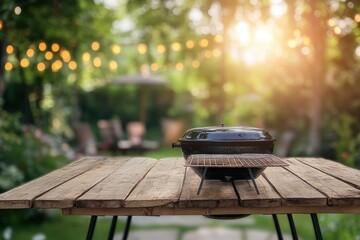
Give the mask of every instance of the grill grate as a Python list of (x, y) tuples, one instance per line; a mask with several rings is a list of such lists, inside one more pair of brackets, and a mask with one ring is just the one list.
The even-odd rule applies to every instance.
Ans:
[(253, 153), (249, 154), (198, 154), (190, 155), (186, 160), (185, 167), (218, 167), (237, 168), (260, 167), (272, 167), (287, 166), (288, 164), (278, 157), (271, 154), (256, 154)]

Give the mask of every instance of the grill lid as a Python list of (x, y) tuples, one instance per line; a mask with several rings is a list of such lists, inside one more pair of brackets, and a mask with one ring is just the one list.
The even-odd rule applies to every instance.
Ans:
[(276, 140), (265, 130), (258, 128), (240, 126), (234, 127), (215, 126), (211, 127), (207, 127), (195, 128), (187, 130), (183, 136), (179, 141), (211, 141), (220, 142), (227, 141), (231, 142), (246, 141), (244, 142), (253, 141), (268, 141), (272, 142)]

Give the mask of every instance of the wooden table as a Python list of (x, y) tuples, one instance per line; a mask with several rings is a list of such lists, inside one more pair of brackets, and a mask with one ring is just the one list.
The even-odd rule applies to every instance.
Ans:
[[(184, 158), (167, 158), (158, 160), (150, 158), (140, 157), (129, 158), (125, 157), (87, 157), (71, 163), (64, 167), (0, 195), (0, 209), (33, 208), (44, 208), (61, 209), (65, 215), (118, 216), (182, 215), (213, 215), (258, 214), (282, 214), (307, 213), (311, 214), (322, 213), (360, 213), (360, 171), (329, 160), (317, 158), (291, 158), (283, 160), (290, 165), (283, 167), (268, 167), (256, 180), (260, 195), (255, 192), (254, 185), (248, 181), (236, 181), (235, 184), (240, 196), (238, 200), (231, 183), (214, 180), (206, 180), (203, 185), (201, 193), (197, 196), (197, 191), (201, 178), (195, 174), (191, 168), (184, 168)], [(94, 228), (96, 220), (92, 219)]]

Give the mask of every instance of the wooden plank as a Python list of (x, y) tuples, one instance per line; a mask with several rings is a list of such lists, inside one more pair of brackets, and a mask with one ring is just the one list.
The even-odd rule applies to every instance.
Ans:
[(183, 187), (179, 201), (179, 206), (182, 208), (200, 208), (205, 207), (210, 208), (221, 207), (238, 206), (238, 199), (230, 182), (222, 182), (218, 180), (205, 180), (202, 187), (201, 191), (199, 195), (197, 195), (197, 191), (201, 180), (200, 176), (197, 175), (192, 168), (187, 168), (185, 179)]
[(236, 181), (236, 186), (240, 196), (241, 202), (241, 206), (246, 207), (272, 207), (281, 206), (281, 198), (279, 195), (264, 177), (260, 175), (256, 180), (256, 184), (258, 188), (260, 194), (257, 194), (254, 186), (251, 181)]
[(150, 216), (173, 215), (214, 215), (249, 214), (299, 214), (322, 213), (331, 213), (354, 214), (360, 214), (360, 208), (357, 206), (281, 206), (279, 207), (275, 207), (263, 208), (255, 207), (243, 208), (245, 207), (223, 208), (219, 207), (215, 208), (179, 208), (157, 207), (131, 208), (79, 208), (63, 209), (63, 215), (83, 215), (112, 216), (116, 215), (121, 216)]
[(332, 176), (347, 183), (348, 183), (357, 188), (360, 189), (360, 170), (348, 167), (340, 163), (330, 160), (328, 160), (320, 158), (296, 158), (300, 161), (319, 170)]
[(183, 158), (167, 158), (163, 159), (160, 159), (152, 169), (148, 173), (145, 177), (136, 187), (126, 199), (125, 202), (125, 207), (140, 207), (161, 206), (166, 205), (171, 207), (173, 203), (178, 201), (181, 191), (183, 183), (185, 172), (184, 162)]
[(87, 207), (110, 208), (123, 207), (125, 199), (137, 184), (158, 161), (156, 159), (136, 157), (129, 160), (120, 168), (115, 171), (105, 179), (91, 189), (79, 198), (78, 198), (76, 202), (76, 206), (82, 208)]
[(282, 205), (287, 206), (287, 205), (310, 206), (320, 206), (327, 205), (327, 199), (324, 195), (292, 173), (282, 167), (273, 167), (271, 168), (266, 168), (262, 174), (276, 190), (282, 198)]
[(4, 193), (0, 194), (0, 209), (5, 208), (28, 208), (32, 207), (32, 203), (33, 199), (61, 184), (69, 180), (98, 165), (103, 161), (106, 161), (106, 158), (102, 157), (94, 157), (88, 158), (83, 158), (69, 164), (59, 169), (45, 175)]
[(292, 172), (304, 181), (311, 185), (319, 191), (328, 197), (328, 205), (360, 205), (360, 190), (357, 189), (348, 184), (333, 177), (312, 167), (301, 162), (295, 159), (288, 159), (287, 161), (292, 164), (285, 168)]
[[(239, 206), (239, 201), (232, 185), (230, 182), (222, 182), (218, 180), (205, 180), (201, 192), (197, 196), (197, 192), (201, 179), (190, 167), (187, 172), (181, 196), (179, 202), (179, 206), (183, 208), (210, 207), (210, 208), (219, 207), (230, 207)], [(239, 180), (235, 181), (235, 184), (240, 196), (240, 205), (246, 207), (254, 206), (261, 207), (272, 207), (281, 205), (281, 198), (267, 181), (260, 175), (256, 180), (256, 181), (260, 194), (258, 195), (251, 181), (245, 180)]]
[(99, 165), (68, 181), (52, 189), (46, 193), (39, 197), (34, 200), (34, 207), (39, 208), (67, 208), (75, 206), (75, 200), (91, 188), (104, 179), (117, 169), (121, 167), (129, 158), (120, 157), (118, 158), (110, 158), (104, 161)]

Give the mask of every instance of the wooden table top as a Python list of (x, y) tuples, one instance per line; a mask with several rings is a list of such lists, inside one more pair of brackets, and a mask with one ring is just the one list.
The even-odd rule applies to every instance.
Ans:
[(234, 181), (240, 195), (239, 202), (231, 183), (214, 180), (205, 180), (201, 193), (196, 195), (201, 178), (190, 168), (183, 167), (185, 163), (183, 158), (167, 158), (158, 160), (144, 157), (87, 157), (71, 163), (64, 167), (4, 193), (0, 194), (0, 209), (33, 208), (49, 208), (62, 209), (64, 214), (93, 215), (205, 215), (228, 214), (262, 214), (285, 213), (360, 213), (360, 171), (329, 160), (318, 158), (295, 158), (283, 159), (289, 166), (277, 167), (268, 167), (256, 180), (260, 195), (257, 194), (250, 180)]

